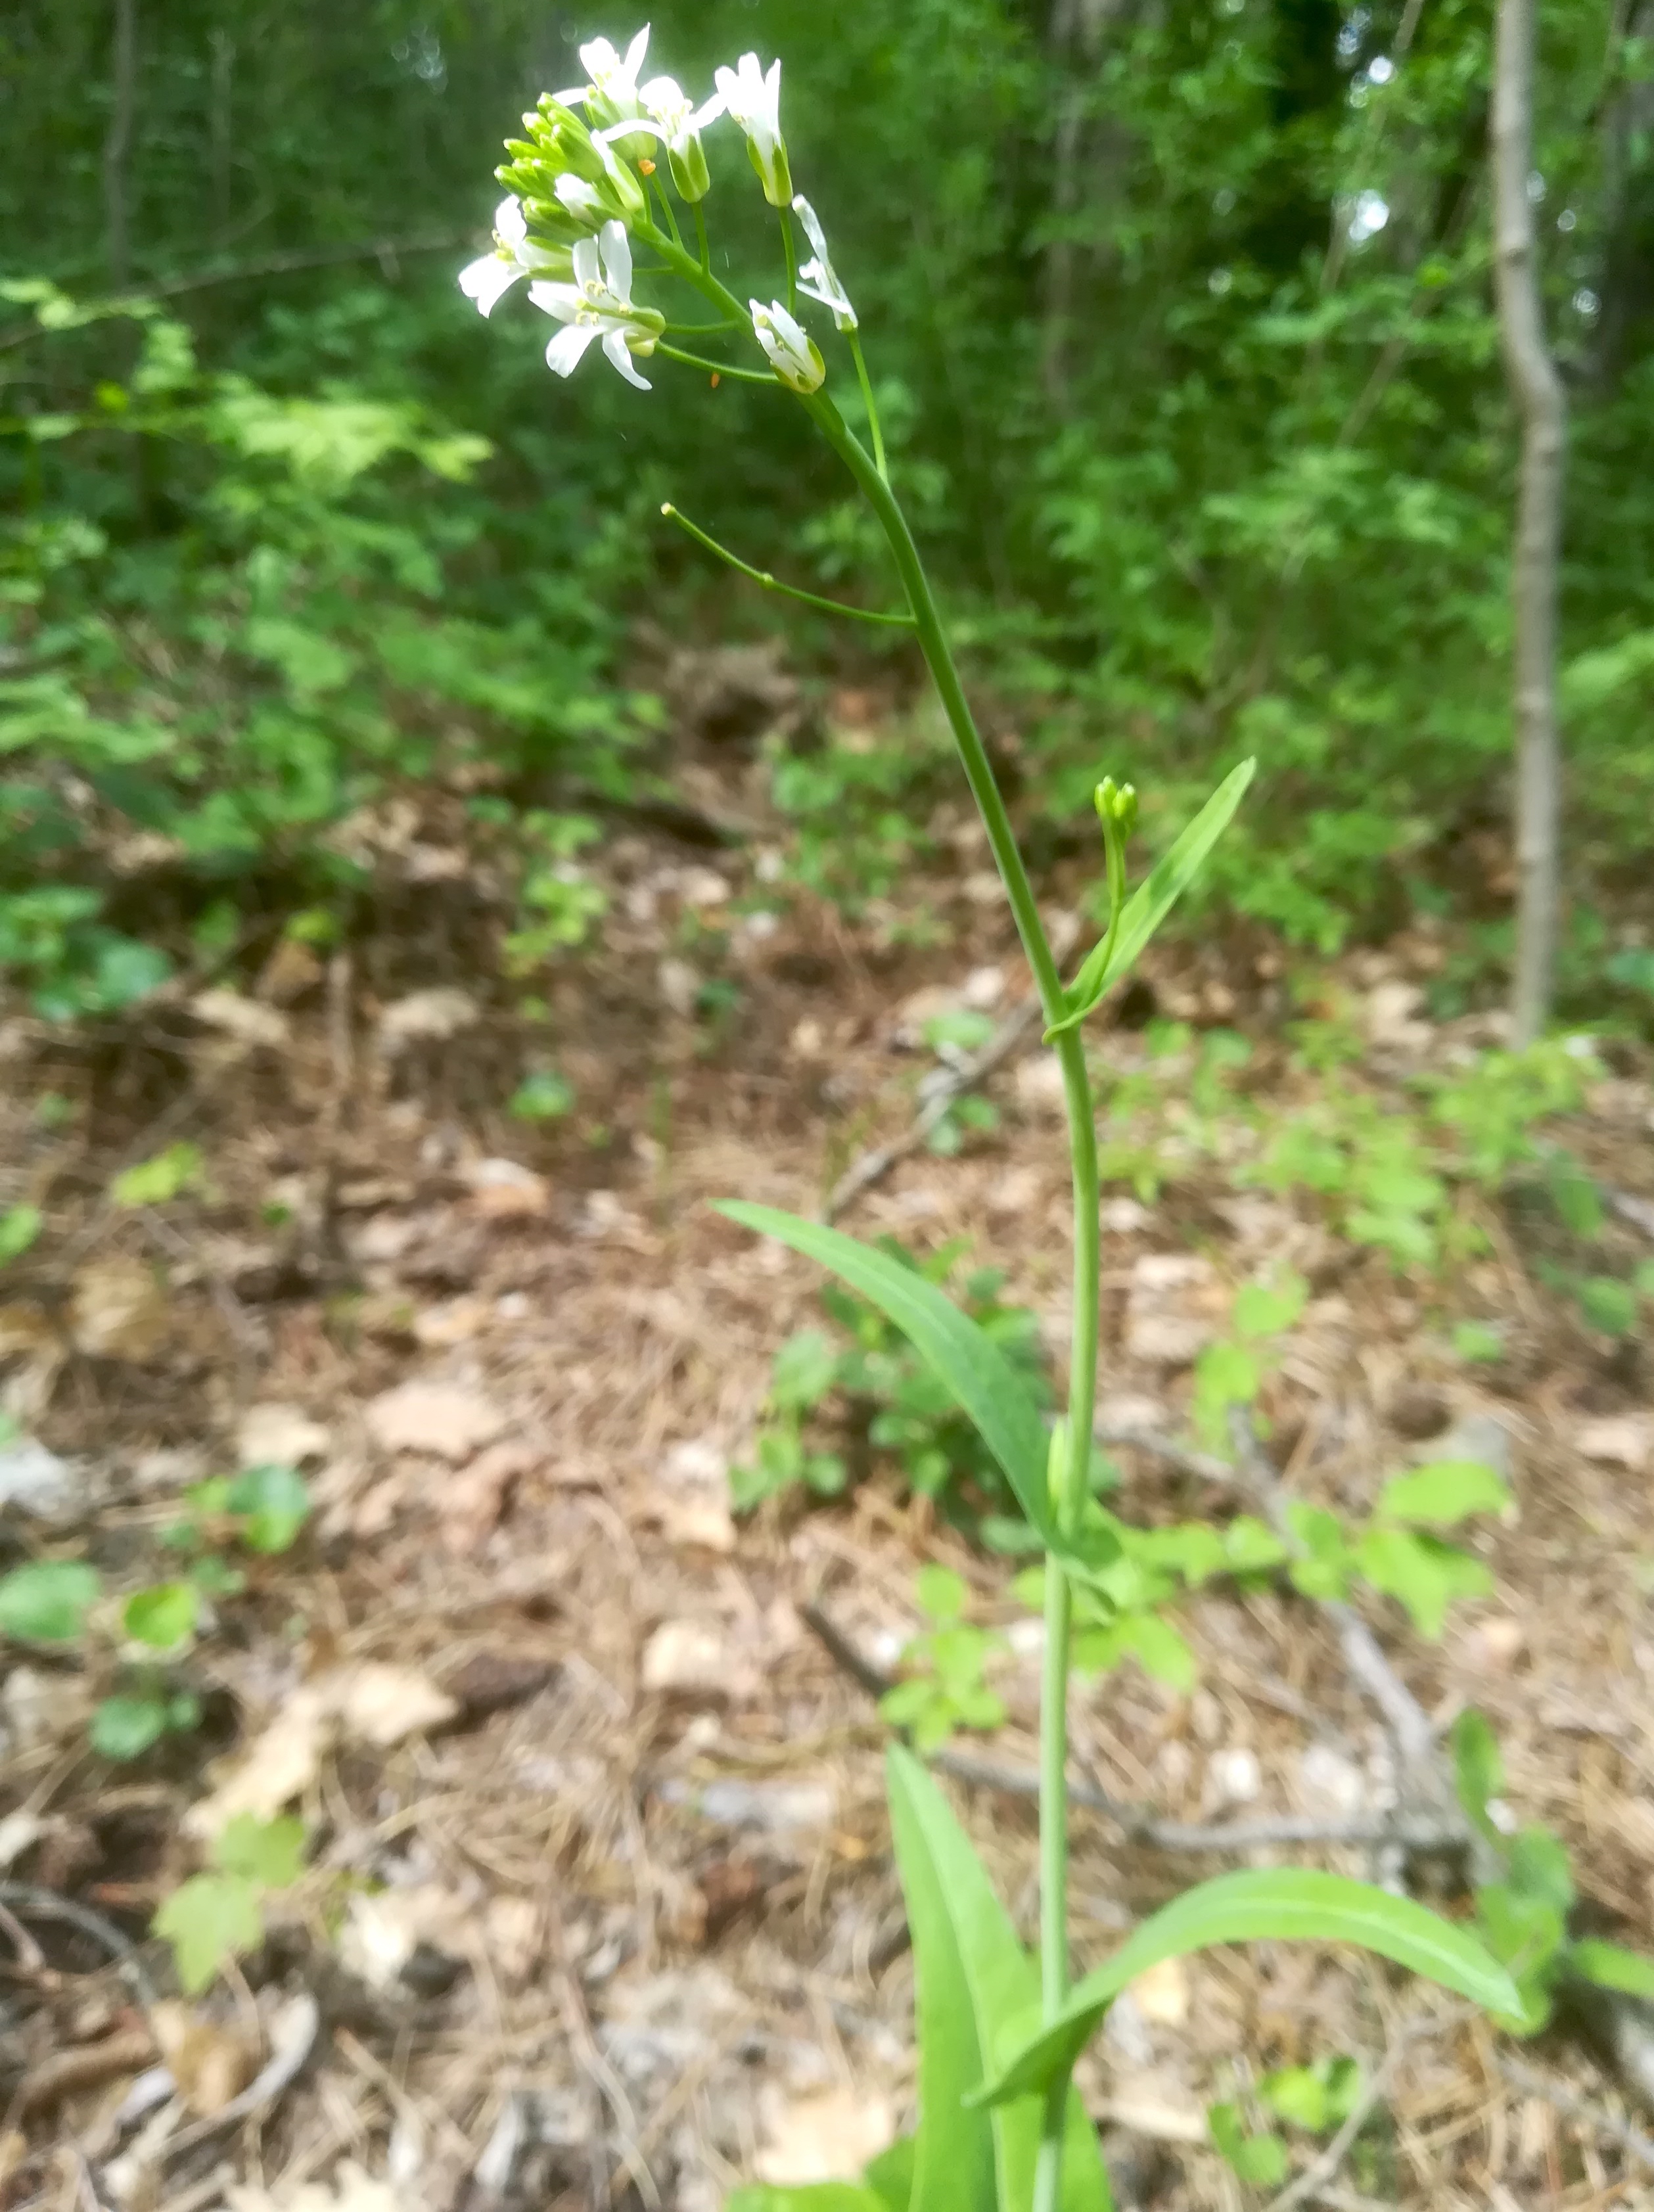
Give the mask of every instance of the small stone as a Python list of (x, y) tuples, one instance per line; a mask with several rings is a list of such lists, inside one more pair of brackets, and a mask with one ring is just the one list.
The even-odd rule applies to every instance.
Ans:
[(641, 1680), (644, 1691), (666, 1695), (694, 1697), (718, 1702), (729, 1702), (752, 1693), (751, 1670), (735, 1659), (726, 1636), (710, 1621), (681, 1619), (663, 1622), (648, 1638), (642, 1658)]
[(0, 1447), (0, 1508), (9, 1506), (47, 1522), (60, 1523), (72, 1520), (87, 1500), (86, 1478), (74, 1465), (33, 1437), (23, 1435)]
[(1654, 1456), (1654, 1419), (1642, 1413), (1596, 1419), (1586, 1422), (1578, 1433), (1578, 1448), (1582, 1456), (1594, 1463), (1617, 1466), (1633, 1474), (1645, 1472)]
[(1214, 1753), (1208, 1764), (1205, 1802), (1208, 1809), (1250, 1804), (1256, 1800), (1262, 1789), (1262, 1766), (1256, 1753), (1248, 1747), (1236, 1747)]
[(1121, 1195), (1104, 1200), (1100, 1210), (1101, 1225), (1105, 1232), (1114, 1235), (1133, 1235), (1146, 1231), (1152, 1224), (1152, 1218), (1148, 1209), (1133, 1197)]
[(661, 961), (657, 972), (657, 982), (661, 996), (670, 1011), (682, 1018), (690, 1018), (695, 1012), (702, 980), (696, 970), (686, 962), (673, 957)]

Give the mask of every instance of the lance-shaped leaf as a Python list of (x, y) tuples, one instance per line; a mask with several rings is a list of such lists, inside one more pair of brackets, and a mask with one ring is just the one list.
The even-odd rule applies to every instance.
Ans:
[(1117, 929), (1098, 945), (1085, 961), (1067, 994), (1067, 1012), (1046, 1032), (1048, 1041), (1082, 1023), (1115, 982), (1128, 973), (1177, 901), (1189, 888), (1235, 813), (1256, 770), (1256, 760), (1249, 758), (1231, 773), (1122, 908)]
[[(1005, 2033), (1038, 1996), (1037, 1975), (984, 1870), (933, 1778), (913, 1755), (893, 1747), (887, 1757), (888, 1790), (897, 1856), (912, 1933), (917, 1985), (920, 2124), (909, 2212), (1025, 2212), (1032, 2204), (1043, 2099), (1030, 2095), (1003, 2104), (990, 2113), (970, 2102)], [(1066, 2112), (1061, 2212), (1113, 2212), (1096, 2136), (1077, 2095), (1070, 2090)]]
[(916, 1271), (837, 1231), (776, 1209), (742, 1201), (722, 1201), (717, 1210), (757, 1234), (773, 1237), (824, 1266), (866, 1297), (903, 1332), (967, 1414), (997, 1460), (1031, 1522), (1055, 1549), (1046, 1491), (1048, 1437), (1037, 1406), (998, 1347), (982, 1328)]
[(1113, 2001), (1131, 1981), (1160, 1961), (1220, 1944), (1273, 1940), (1299, 1940), (1360, 1946), (1464, 1996), (1489, 2012), (1509, 2015), (1520, 2009), (1516, 1990), (1505, 1971), (1475, 1937), (1414, 1902), (1318, 1869), (1240, 1871), (1197, 1886), (1148, 1920), (1114, 1957), (1074, 1987), (1062, 2016), (1043, 2029), (1030, 2020), (1028, 2038), (1002, 2058), (1000, 2071), (982, 2093), (983, 2102), (995, 2103), (1037, 2091), (1070, 2069)]

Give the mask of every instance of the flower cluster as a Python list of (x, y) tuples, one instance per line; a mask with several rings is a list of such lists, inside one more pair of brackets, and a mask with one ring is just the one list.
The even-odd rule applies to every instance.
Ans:
[[(567, 377), (594, 340), (629, 383), (650, 389), (634, 363), (662, 346), (666, 318), (632, 299), (632, 237), (645, 242), (679, 276), (688, 260), (658, 167), (660, 154), (678, 199), (693, 211), (702, 244), (700, 273), (711, 284), (702, 209), (712, 180), (702, 136), (723, 117), (740, 129), (765, 196), (787, 230), (795, 215), (814, 252), (789, 282), (787, 301), (749, 301), (751, 331), (774, 374), (785, 387), (805, 396), (818, 389), (827, 374), (822, 355), (795, 313), (799, 294), (827, 307), (840, 333), (854, 334), (858, 318), (832, 266), (822, 227), (807, 199), (794, 193), (780, 114), (781, 64), (747, 52), (734, 68), (718, 68), (714, 94), (700, 105), (667, 75), (641, 81), (650, 36), (647, 25), (623, 52), (602, 37), (580, 47), (584, 82), (541, 97), (496, 174), (508, 193), (496, 213), (494, 248), (460, 272), (459, 285), (485, 317), (519, 277), (528, 279), (528, 299), (562, 325), (545, 351), (549, 367)], [(666, 228), (657, 228), (652, 190)]]

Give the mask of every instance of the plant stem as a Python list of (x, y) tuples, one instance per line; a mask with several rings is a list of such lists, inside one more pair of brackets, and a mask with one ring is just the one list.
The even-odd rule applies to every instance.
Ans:
[(875, 464), (880, 477), (888, 482), (888, 473), (882, 430), (870, 379), (857, 331), (853, 328), (848, 335), (867, 415)]
[(792, 227), (792, 216), (790, 208), (784, 207), (778, 210), (787, 270), (787, 307), (789, 313), (795, 313), (797, 307), (797, 260)]
[(669, 502), (662, 505), (661, 515), (678, 523), (691, 538), (724, 562), (768, 590), (776, 592), (818, 610), (884, 626), (913, 629), (914, 617), (909, 613), (885, 613), (846, 605), (780, 581), (771, 574), (746, 562), (684, 515), (676, 507)]
[(710, 277), (710, 258), (709, 242), (702, 205), (698, 200), (692, 204), (700, 256), (700, 265), (703, 274)]
[[(970, 708), (925, 572), (904, 516), (885, 477), (824, 392), (803, 402), (849, 470), (880, 520), (906, 590), (921, 645), (952, 729), (969, 784), (978, 805), (1049, 1026), (1065, 1007), (1061, 981), (1001, 796)], [(1098, 1173), (1092, 1103), (1082, 1039), (1075, 1029), (1056, 1038), (1069, 1126), (1074, 1212), (1074, 1285), (1067, 1440), (1053, 1515), (1065, 1535), (1077, 1530), (1088, 1485), (1098, 1353), (1100, 1239)], [(1067, 1911), (1067, 1694), (1071, 1641), (1072, 1595), (1067, 1574), (1048, 1556), (1040, 1757), (1041, 1973), (1043, 2016), (1049, 2023), (1060, 2013), (1068, 1993)], [(1043, 2113), (1032, 2212), (1059, 2212), (1068, 2084), (1066, 2077), (1054, 2084)]]
[(663, 339), (657, 342), (655, 350), (664, 356), (693, 367), (708, 371), (718, 376), (763, 385), (773, 390), (781, 389), (773, 374), (748, 369), (737, 365), (714, 361), (675, 347)]

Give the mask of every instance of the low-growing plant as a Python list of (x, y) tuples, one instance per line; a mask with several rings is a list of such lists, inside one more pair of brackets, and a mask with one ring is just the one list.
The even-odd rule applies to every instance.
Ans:
[(293, 1887), (302, 1876), (307, 1838), (303, 1823), (295, 1816), (279, 1816), (266, 1822), (244, 1813), (230, 1820), (208, 1844), (209, 1868), (188, 1878), (162, 1902), (154, 1918), (154, 1929), (171, 1945), (179, 1984), (191, 1996), (203, 1992), (228, 1962), (258, 1949), (265, 1936), (265, 1899)]
[[(765, 1411), (751, 1464), (731, 1470), (733, 1501), (743, 1511), (800, 1483), (821, 1496), (836, 1495), (848, 1485), (851, 1465), (867, 1451), (890, 1456), (911, 1491), (939, 1499), (950, 1515), (964, 1521), (1000, 1511), (1015, 1499), (999, 1464), (946, 1383), (875, 1302), (829, 1284), (820, 1297), (837, 1337), (813, 1328), (798, 1332), (775, 1355)], [(1043, 1407), (1049, 1396), (1037, 1316), (1000, 1298), (1004, 1275), (994, 1268), (975, 1268), (964, 1274), (962, 1308), (1020, 1378), (1033, 1401)], [(921, 1260), (887, 1237), (877, 1249), (930, 1285), (944, 1285), (959, 1271), (965, 1246), (952, 1242)], [(835, 1448), (820, 1448), (824, 1429)]]
[[(1516, 1999), (1510, 1977), (1479, 1940), (1409, 1901), (1328, 1873), (1292, 1869), (1244, 1872), (1198, 1886), (1155, 1916), (1100, 1970), (1072, 1980), (1067, 1904), (1067, 1711), (1077, 1592), (1098, 1590), (1125, 1547), (1101, 1519), (1090, 1479), (1098, 1342), (1101, 1227), (1095, 1110), (1082, 1025), (1124, 976), (1202, 867), (1240, 804), (1254, 764), (1237, 764), (1134, 891), (1127, 880), (1136, 792), (1104, 777), (1093, 792), (1103, 840), (1103, 936), (1065, 984), (888, 461), (857, 316), (814, 210), (794, 188), (780, 112), (781, 63), (765, 72), (755, 53), (719, 74), (717, 100), (700, 108), (669, 78), (640, 82), (647, 31), (623, 55), (603, 39), (582, 47), (585, 86), (541, 98), (507, 149), (495, 251), (465, 270), (461, 283), (487, 313), (517, 279), (559, 326), (546, 351), (550, 367), (568, 376), (593, 344), (627, 382), (648, 389), (639, 363), (657, 362), (763, 386), (797, 402), (852, 478), (890, 550), (903, 605), (843, 613), (911, 636), (923, 655), (1010, 906), (1062, 1074), (1074, 1195), (1073, 1324), (1067, 1408), (1052, 1426), (994, 1337), (913, 1266), (822, 1224), (747, 1201), (725, 1204), (729, 1218), (822, 1263), (904, 1335), (991, 1452), (1043, 1555), (1039, 1955), (1031, 1959), (939, 1787), (911, 1753), (893, 1747), (888, 1763), (892, 1826), (916, 1964), (919, 2122), (915, 2136), (852, 2183), (740, 2192), (740, 2205), (780, 2212), (1103, 2212), (1111, 2201), (1095, 2132), (1071, 2081), (1075, 2061), (1121, 1990), (1154, 1963), (1219, 1942), (1269, 1937), (1358, 1942), (1496, 2008)], [(781, 234), (784, 295), (744, 303), (715, 271), (704, 206), (712, 177), (702, 136), (724, 114), (738, 127)], [(848, 353), (867, 444), (828, 391), (829, 363), (800, 313), (824, 307)], [(689, 301), (721, 339), (757, 347), (744, 360), (679, 345), (705, 330), (681, 319)], [(786, 587), (688, 526), (700, 544), (769, 587)], [(813, 251), (800, 268), (795, 222)]]
[(917, 1751), (927, 1754), (946, 1745), (958, 1728), (993, 1729), (1006, 1720), (1005, 1705), (983, 1680), (993, 1657), (1006, 1648), (1004, 1638), (973, 1626), (963, 1618), (969, 1593), (962, 1577), (934, 1564), (921, 1569), (915, 1581), (915, 1598), (933, 1626), (903, 1647), (902, 1664), (911, 1672), (880, 1700), (879, 1713), (893, 1726), (906, 1731)]
[(244, 1590), (247, 1578), (235, 1555), (268, 1556), (285, 1553), (296, 1540), (310, 1513), (309, 1491), (294, 1468), (272, 1464), (246, 1468), (234, 1477), (213, 1478), (185, 1492), (181, 1516), (161, 1534), (161, 1544), (179, 1556), (173, 1573), (119, 1598), (106, 1595), (103, 1577), (84, 1560), (42, 1560), (22, 1565), (0, 1577), (0, 1636), (47, 1646), (81, 1645), (108, 1686), (91, 1713), (88, 1741), (98, 1754), (120, 1763), (140, 1758), (168, 1734), (189, 1732), (201, 1722), (200, 1698), (179, 1671), (216, 1606)]

